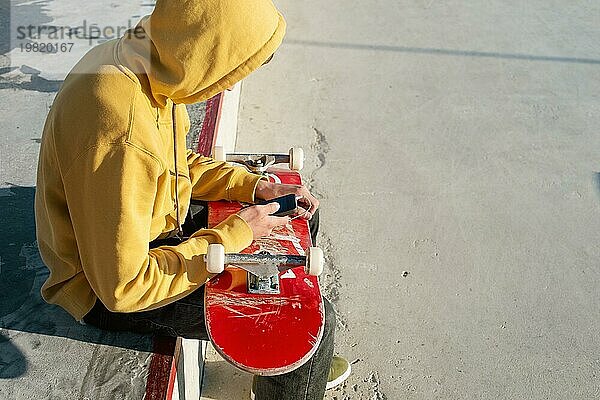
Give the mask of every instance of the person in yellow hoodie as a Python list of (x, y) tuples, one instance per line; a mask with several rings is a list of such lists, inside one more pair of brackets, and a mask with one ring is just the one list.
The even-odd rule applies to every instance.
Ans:
[[(192, 199), (207, 200), (227, 199), (248, 202), (294, 193), (310, 201), (309, 217), (317, 211), (318, 202), (305, 187), (272, 184), (240, 167), (233, 167), (196, 154), (184, 148), (190, 124), (185, 105), (205, 100), (238, 82), (269, 60), (283, 40), (285, 21), (270, 0), (158, 0), (154, 11), (123, 37), (97, 46), (87, 53), (67, 77), (53, 104), (45, 124), (39, 160), (35, 209), (39, 249), (50, 274), (42, 289), (42, 296), (48, 302), (61, 306), (77, 320), (106, 329), (207, 339), (203, 316), (203, 285), (210, 277), (202, 260), (209, 243), (223, 243), (227, 252), (239, 252), (250, 244), (253, 239), (266, 235), (276, 226), (287, 223), (289, 219), (271, 216), (276, 209), (276, 204), (249, 207), (211, 229), (195, 229), (187, 233), (183, 227)], [(272, 377), (256, 377), (252, 393), (259, 399), (322, 399), (325, 389), (341, 382), (349, 375), (350, 367), (346, 360), (332, 356), (335, 314), (326, 300), (326, 323), (324, 337), (315, 355), (303, 366), (288, 374)]]

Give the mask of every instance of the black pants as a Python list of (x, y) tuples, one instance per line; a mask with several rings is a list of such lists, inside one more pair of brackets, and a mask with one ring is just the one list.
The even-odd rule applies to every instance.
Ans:
[[(129, 313), (117, 313), (109, 311), (98, 299), (92, 310), (84, 317), (84, 321), (101, 329), (113, 331), (128, 331), (138, 333), (153, 334), (194, 339), (209, 340), (204, 319), (204, 285), (188, 295), (177, 301), (154, 310)], [(256, 400), (319, 400), (323, 398), (334, 347), (335, 314), (330, 302), (325, 299), (325, 320), (324, 335), (316, 352), (310, 360), (298, 369), (283, 375), (268, 377), (257, 377)], [(184, 225), (184, 233), (193, 233), (202, 226), (206, 226), (206, 208), (201, 205), (194, 205)], [(314, 244), (318, 228), (319, 215), (317, 210), (310, 223), (310, 229)], [(176, 239), (151, 242), (151, 248), (166, 244), (175, 245)]]

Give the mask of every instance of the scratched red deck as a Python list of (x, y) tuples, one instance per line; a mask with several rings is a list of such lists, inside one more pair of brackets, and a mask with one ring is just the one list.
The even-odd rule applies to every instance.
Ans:
[[(323, 334), (324, 312), (322, 299), (317, 277), (306, 275), (302, 266), (280, 273), (280, 295), (250, 294), (247, 289), (247, 271), (229, 265), (225, 271), (207, 283), (205, 293), (205, 318), (211, 340), (216, 350), (228, 361), (239, 368), (257, 375), (273, 375), (288, 372), (302, 365), (312, 356)], [(255, 241), (241, 253), (249, 254), (264, 252), (275, 254), (302, 255), (312, 245), (307, 221), (299, 218), (292, 221), (290, 225), (276, 229), (271, 236)], [(209, 204), (209, 226), (214, 226), (242, 207), (240, 203), (220, 201)], [(301, 184), (301, 176), (295, 171), (270, 169), (269, 180), (292, 184)]]

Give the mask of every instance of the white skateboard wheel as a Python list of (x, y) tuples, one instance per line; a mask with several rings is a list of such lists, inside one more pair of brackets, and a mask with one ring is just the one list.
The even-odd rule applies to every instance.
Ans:
[(289, 154), (290, 160), (289, 167), (290, 169), (295, 171), (299, 171), (303, 169), (304, 159), (304, 152), (302, 148), (298, 147), (294, 147), (289, 150)]
[(226, 153), (223, 147), (221, 146), (215, 146), (213, 153), (213, 159), (217, 161), (226, 161)]
[(214, 274), (218, 274), (224, 271), (225, 255), (224, 246), (221, 244), (210, 244), (208, 247), (206, 256), (205, 257), (205, 261), (208, 272)]
[(317, 247), (310, 247), (308, 250), (307, 262), (306, 267), (306, 274), (314, 276), (319, 276), (322, 274), (324, 267), (324, 254), (321, 248)]

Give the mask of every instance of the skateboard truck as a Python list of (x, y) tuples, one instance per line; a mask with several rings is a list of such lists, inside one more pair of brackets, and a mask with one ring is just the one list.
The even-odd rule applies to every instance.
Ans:
[(224, 271), (225, 265), (232, 265), (241, 268), (248, 272), (248, 289), (249, 293), (258, 294), (279, 294), (279, 273), (300, 266), (304, 266), (305, 273), (309, 275), (318, 276), (323, 272), (324, 258), (323, 251), (317, 247), (309, 247), (307, 256), (293, 255), (249, 254), (225, 254), (223, 244), (210, 244), (204, 259), (207, 269), (209, 273), (218, 274)]
[(216, 146), (214, 150), (214, 159), (218, 161), (224, 161), (241, 164), (245, 166), (251, 171), (257, 173), (264, 174), (269, 167), (278, 164), (288, 164), (291, 170), (299, 171), (303, 168), (304, 160), (304, 152), (302, 148), (295, 147), (290, 149), (288, 154), (266, 153), (225, 153), (223, 147)]

